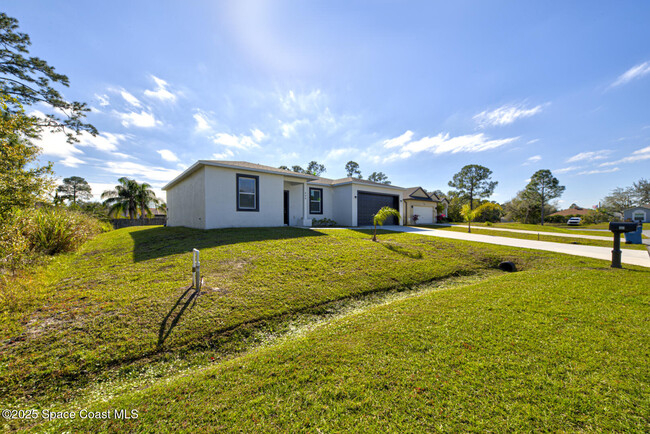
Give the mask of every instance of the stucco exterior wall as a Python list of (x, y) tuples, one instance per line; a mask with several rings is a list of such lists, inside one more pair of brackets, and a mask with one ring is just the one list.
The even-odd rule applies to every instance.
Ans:
[[(244, 170), (205, 166), (205, 205), (206, 229), (236, 227), (261, 227), (284, 226), (283, 212), (284, 176)], [(252, 175), (259, 177), (258, 185), (259, 191), (259, 211), (237, 211), (236, 174)]]
[(433, 222), (436, 223), (436, 218), (437, 212), (436, 210), (437, 206), (437, 202), (422, 201), (414, 200), (405, 200), (405, 211), (403, 215), (404, 219), (404, 224), (412, 224), (411, 218), (414, 213), (414, 207), (423, 207), (432, 208), (433, 218)]
[[(328, 186), (307, 183), (307, 188), (307, 217), (310, 219), (321, 219), (326, 218), (337, 221), (334, 217), (334, 209), (335, 205), (334, 200), (334, 190), (332, 187)], [(309, 187), (314, 188), (319, 188), (323, 190), (323, 214), (314, 214), (310, 213), (309, 200)]]
[(200, 229), (205, 229), (206, 218), (205, 185), (205, 168), (201, 168), (181, 181), (170, 189), (166, 191), (167, 203), (167, 226), (183, 226)]
[(634, 220), (634, 214), (637, 213), (644, 213), (645, 215), (643, 222), (646, 223), (650, 222), (650, 208), (642, 207), (638, 207), (630, 209), (624, 211), (624, 218), (625, 220), (630, 219)]
[(289, 226), (303, 226), (303, 216), (305, 197), (305, 184), (303, 183), (298, 184), (286, 182), (284, 184), (284, 189), (289, 191)]

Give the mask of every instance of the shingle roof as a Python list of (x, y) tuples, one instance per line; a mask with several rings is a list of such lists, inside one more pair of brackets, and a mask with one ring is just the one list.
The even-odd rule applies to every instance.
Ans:
[(333, 179), (318, 177), (318, 178), (309, 182), (324, 184), (333, 186), (352, 182), (383, 187), (389, 187), (401, 189), (403, 188), (389, 184), (385, 184), (357, 178), (353, 177), (349, 177), (338, 179)]
[(200, 160), (200, 162), (207, 163), (212, 163), (216, 165), (227, 166), (238, 168), (245, 168), (255, 170), (262, 170), (262, 171), (307, 178), (312, 179), (316, 179), (317, 177), (309, 174), (305, 174), (292, 171), (264, 165), (242, 161), (209, 160)]
[(574, 208), (570, 208), (568, 209), (562, 210), (549, 215), (552, 216), (556, 216), (556, 215), (560, 216), (581, 215), (586, 215), (592, 210), (582, 208), (580, 209)]

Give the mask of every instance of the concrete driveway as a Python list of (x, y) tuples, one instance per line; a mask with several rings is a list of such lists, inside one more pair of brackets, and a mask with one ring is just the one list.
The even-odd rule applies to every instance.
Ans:
[[(495, 236), (491, 236), (467, 233), (422, 228), (399, 226), (384, 226), (382, 229), (415, 234), (445, 238), (487, 243), (515, 247), (548, 251), (611, 261), (611, 248), (607, 247), (588, 246), (549, 242), (519, 239)], [(650, 268), (650, 247), (648, 251), (640, 250), (622, 249), (622, 263), (642, 266)]]

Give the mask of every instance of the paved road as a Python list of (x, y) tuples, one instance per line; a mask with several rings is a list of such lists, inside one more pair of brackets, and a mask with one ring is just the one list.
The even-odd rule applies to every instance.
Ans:
[[(512, 229), (489, 227), (479, 226), (475, 226), (475, 229), (500, 231), (509, 232), (529, 234), (538, 234), (543, 235), (563, 237), (570, 238), (578, 238), (596, 240), (612, 241), (612, 236), (583, 235), (579, 234), (571, 234), (555, 232), (550, 232), (536, 231), (524, 230)], [(450, 226), (454, 227), (467, 228), (467, 225), (440, 225), (443, 226)]]
[[(383, 229), (391, 230), (401, 232), (452, 239), (456, 239), (532, 249), (548, 251), (611, 261), (611, 248), (568, 244), (493, 236), (466, 233), (440, 230), (399, 226), (384, 226)], [(650, 248), (648, 252), (642, 250), (622, 249), (622, 262), (628, 264), (650, 267)]]

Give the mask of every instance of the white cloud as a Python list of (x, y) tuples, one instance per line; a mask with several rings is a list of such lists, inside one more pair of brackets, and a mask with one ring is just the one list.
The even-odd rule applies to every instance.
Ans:
[(95, 98), (99, 101), (99, 105), (102, 106), (107, 106), (110, 104), (108, 95), (104, 94), (100, 95), (99, 94), (95, 94)]
[(117, 175), (134, 178), (140, 182), (144, 179), (146, 181), (153, 181), (166, 182), (170, 181), (181, 173), (181, 170), (169, 169), (161, 167), (157, 167), (131, 162), (120, 162), (110, 161), (105, 164), (104, 170)]
[(473, 118), (482, 128), (490, 126), (501, 126), (510, 124), (516, 121), (517, 119), (530, 117), (541, 112), (545, 105), (539, 105), (532, 108), (526, 108), (520, 104), (518, 105), (505, 105), (491, 111), (484, 111), (474, 116)]
[(124, 99), (128, 103), (134, 106), (135, 107), (142, 107), (142, 105), (138, 99), (133, 95), (127, 91), (123, 89), (119, 91), (121, 95)]
[(325, 158), (327, 160), (336, 160), (346, 155), (352, 155), (359, 152), (358, 149), (352, 148), (336, 148), (338, 149), (333, 149), (328, 152)]
[(592, 161), (602, 159), (604, 159), (613, 151), (609, 150), (601, 150), (595, 151), (583, 152), (575, 155), (566, 160), (568, 163), (580, 161)]
[(214, 143), (220, 145), (230, 148), (234, 148), (242, 150), (248, 150), (260, 147), (254, 140), (251, 136), (242, 135), (238, 136), (230, 134), (224, 133), (217, 133), (213, 138)]
[(140, 113), (132, 112), (125, 113), (115, 112), (122, 120), (122, 124), (124, 127), (137, 126), (135, 127), (149, 128), (157, 126), (162, 124), (160, 121), (156, 120), (154, 115), (152, 113), (148, 113), (143, 110)]
[(528, 158), (524, 164), (524, 165), (528, 165), (539, 161), (543, 158), (539, 155), (535, 155)]
[(650, 62), (647, 61), (642, 63), (631, 68), (621, 75), (612, 83), (611, 87), (614, 87), (625, 84), (635, 79), (640, 78), (650, 73)]
[(266, 135), (260, 130), (256, 128), (256, 129), (251, 130), (251, 133), (256, 142), (259, 142), (265, 139), (266, 137)]
[(117, 145), (122, 141), (126, 139), (126, 136), (122, 134), (115, 134), (103, 132), (96, 136), (86, 133), (81, 134), (80, 145), (92, 147), (101, 151), (108, 152), (117, 151), (118, 147)]
[(650, 146), (643, 148), (635, 151), (628, 157), (623, 158), (616, 161), (603, 163), (599, 167), (611, 166), (623, 163), (632, 163), (645, 160), (650, 159)]
[(171, 162), (175, 162), (180, 160), (178, 158), (171, 150), (164, 149), (156, 151), (161, 155), (161, 156), (163, 160)]
[(534, 139), (530, 140), (526, 143), (529, 144), (533, 144), (537, 142), (539, 142), (540, 139)]
[(164, 80), (152, 75), (151, 77), (156, 84), (155, 90), (145, 90), (144, 92), (145, 96), (163, 101), (176, 102), (176, 95), (167, 90), (168, 83)]
[(384, 158), (384, 162), (388, 162), (408, 158), (412, 155), (420, 152), (427, 151), (436, 154), (465, 152), (463, 153), (470, 153), (481, 152), (501, 147), (518, 139), (518, 137), (502, 139), (490, 140), (484, 133), (451, 137), (449, 133), (441, 133), (433, 137), (425, 137), (418, 140), (412, 141), (413, 132), (408, 131), (396, 138), (383, 141), (384, 148), (399, 148), (397, 151)]
[(620, 170), (618, 167), (614, 167), (616, 168), (597, 170), (598, 169), (587, 171), (579, 172), (578, 175), (584, 175), (599, 174), (616, 172)]
[(210, 131), (212, 128), (209, 120), (205, 113), (199, 111), (193, 115), (194, 120), (196, 121), (195, 130), (197, 132), (201, 132)]
[(585, 166), (570, 166), (563, 168), (554, 170), (555, 173), (557, 174), (561, 174), (566, 173), (580, 169), (584, 167)]
[(230, 158), (234, 156), (234, 153), (229, 149), (227, 149), (223, 151), (225, 152), (219, 153), (217, 153), (213, 154), (213, 158), (217, 160), (225, 160)]
[(85, 161), (84, 161), (72, 156), (69, 156), (64, 159), (58, 162), (68, 167), (77, 167), (81, 164), (85, 164)]

